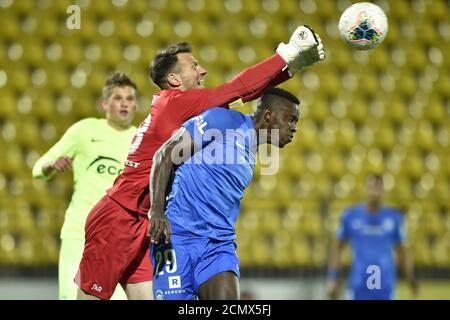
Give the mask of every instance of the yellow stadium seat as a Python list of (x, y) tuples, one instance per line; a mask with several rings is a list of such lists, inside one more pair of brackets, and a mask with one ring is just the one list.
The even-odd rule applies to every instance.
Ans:
[(424, 109), (424, 117), (428, 120), (436, 124), (441, 124), (445, 118), (445, 109), (441, 99), (434, 97), (432, 97), (429, 103)]
[(448, 7), (445, 3), (444, 1), (432, 1), (431, 3), (430, 1), (430, 6), (427, 11), (430, 17), (442, 19), (447, 19), (448, 21)]
[(5, 160), (4, 170), (6, 170), (2, 173), (12, 175), (16, 174), (21, 171), (23, 167), (22, 164), (23, 163), (22, 158), (22, 152), (19, 146), (15, 144), (14, 145), (10, 144), (6, 149), (4, 153), (9, 155), (7, 156)]
[[(35, 101), (32, 109), (30, 114), (33, 116), (34, 120), (43, 121), (47, 121), (56, 120), (56, 116), (57, 110), (55, 105), (56, 103), (55, 99), (51, 96), (50, 96), (49, 92), (43, 92)], [(38, 125), (35, 122), (34, 125)]]
[(324, 167), (324, 171), (323, 171), (328, 177), (332, 178), (336, 178), (340, 177), (344, 174), (345, 170), (345, 163), (343, 158), (342, 155), (337, 152), (333, 152), (327, 155), (323, 158), (327, 159), (326, 164)]
[(279, 16), (283, 18), (284, 19), (294, 17), (300, 14), (300, 10), (299, 3), (295, 1), (286, 1), (281, 4), (278, 0), (279, 6), (279, 10), (275, 16)]
[(49, 90), (57, 92), (61, 92), (62, 91), (69, 86), (70, 76), (69, 72), (68, 71), (65, 67), (65, 65), (58, 65), (60, 66), (50, 67), (50, 68), (46, 70), (48, 77), (48, 84), (47, 86)]
[(432, 258), (431, 249), (429, 245), (428, 245), (426, 241), (422, 241), (418, 240), (415, 244), (413, 248), (412, 247), (414, 254), (414, 260), (418, 265), (425, 266), (430, 266), (432, 263)]
[(354, 63), (354, 62), (350, 52), (344, 43), (340, 43), (336, 45), (336, 50), (332, 52), (330, 52), (330, 58), (332, 61), (332, 65), (341, 70), (348, 70), (350, 64)]
[(439, 78), (436, 82), (436, 85), (438, 89), (439, 94), (444, 97), (450, 97), (450, 78), (448, 75), (448, 73), (442, 72), (441, 71)]
[[(36, 31), (41, 37), (47, 40), (49, 40), (54, 39), (58, 37), (58, 21), (53, 12), (49, 11), (43, 11), (39, 12), (39, 19), (38, 24), (39, 26)], [(83, 32), (85, 32), (84, 26), (83, 24)]]
[(372, 51), (369, 60), (370, 58), (370, 65), (380, 71), (385, 71), (389, 64), (391, 59), (390, 58), (388, 54), (388, 52), (386, 48), (378, 48), (378, 50), (373, 50), (373, 53)]
[(210, 17), (211, 18), (218, 18), (222, 16), (224, 11), (223, 2), (219, 1), (205, 1), (205, 6), (204, 13)]
[(322, 224), (321, 217), (319, 212), (311, 211), (305, 213), (304, 219), (304, 223), (302, 228), (303, 230), (302, 232), (307, 235), (311, 236), (318, 237), (322, 234)]
[(46, 59), (44, 50), (44, 46), (40, 43), (39, 39), (32, 36), (27, 36), (25, 37), (21, 37), (20, 42), (22, 44), (24, 53), (22, 59), (27, 63), (33, 65), (39, 65), (43, 63)]
[(389, 5), (389, 14), (394, 18), (398, 18), (396, 19), (403, 18), (409, 18), (408, 13), (410, 12), (409, 5), (407, 0), (398, 0), (395, 5)]
[(311, 249), (309, 245), (305, 236), (303, 235), (297, 235), (293, 237), (292, 242), (292, 261), (293, 265), (300, 267), (305, 267), (310, 266), (312, 260), (311, 253)]
[(272, 263), (272, 251), (269, 243), (266, 237), (259, 236), (255, 236), (252, 240), (251, 245), (251, 249), (253, 265), (257, 267), (265, 267)]
[[(78, 36), (86, 42), (96, 42), (99, 37), (98, 26), (99, 28), (99, 23), (96, 17), (95, 13), (90, 10), (82, 10), (81, 30), (73, 30), (76, 31), (72, 34)], [(116, 25), (116, 31), (119, 31)]]
[(431, 123), (425, 120), (421, 120), (423, 121), (420, 121), (419, 125), (415, 134), (414, 140), (417, 147), (423, 150), (432, 151), (435, 147), (435, 136), (433, 128)]
[(240, 267), (244, 268), (247, 267), (251, 266), (253, 262), (252, 259), (252, 246), (251, 244), (253, 240), (252, 235), (250, 235), (245, 232), (240, 232), (236, 231), (237, 238), (236, 240), (237, 248), (236, 252), (238, 256), (240, 263)]
[(413, 197), (412, 194), (412, 188), (409, 183), (405, 175), (402, 176), (400, 176), (396, 179), (395, 184), (393, 190), (391, 190), (390, 195), (394, 197), (396, 201), (399, 205), (407, 204)]
[(20, 33), (21, 33), (19, 21), (19, 17), (17, 13), (13, 11), (9, 10), (3, 10), (0, 12), (0, 16), (4, 24), (4, 26), (2, 29), (2, 38), (6, 40), (14, 41), (18, 39)]
[[(74, 67), (83, 61), (84, 56), (83, 47), (82, 43), (72, 37), (68, 37), (64, 38), (59, 38), (58, 40), (62, 46), (63, 50), (62, 61), (67, 65), (65, 66)], [(109, 53), (103, 55), (104, 58), (109, 57)], [(108, 51), (103, 51), (106, 52)]]
[(319, 139), (315, 122), (309, 119), (305, 119), (300, 125), (297, 134), (301, 135), (301, 139), (299, 139), (298, 144), (300, 149), (305, 150), (311, 150), (316, 146)]
[(18, 64), (20, 65), (15, 65), (14, 68), (5, 68), (8, 76), (8, 80), (11, 84), (11, 88), (17, 91), (18, 92), (23, 92), (30, 87), (30, 77), (29, 73), (27, 69), (23, 64)]
[(281, 229), (282, 224), (281, 221), (281, 214), (275, 209), (276, 210), (265, 211), (261, 212), (261, 217), (260, 230), (261, 234), (270, 235), (278, 233)]
[(13, 93), (9, 91), (7, 92), (2, 93), (2, 101), (0, 111), (0, 119), (7, 119), (13, 116), (16, 112), (16, 99)]
[[(339, 147), (340, 149), (344, 151), (349, 151), (357, 144), (356, 129), (353, 121), (346, 119), (340, 123), (340, 127), (336, 137), (336, 143)], [(353, 115), (357, 113), (357, 110), (353, 110)], [(351, 109), (356, 106), (350, 106), (349, 110), (350, 109)]]
[(121, 14), (115, 19), (115, 30), (114, 34), (115, 38), (117, 37), (123, 41), (125, 43), (132, 43), (134, 42), (134, 38), (137, 38), (137, 36), (135, 24), (129, 23), (129, 19), (123, 19), (123, 13), (119, 13)]
[(311, 266), (316, 267), (314, 268), (319, 268), (327, 264), (328, 262), (326, 243), (322, 239), (318, 238), (316, 238), (312, 245), (311, 252)]
[[(418, 47), (416, 43), (413, 47), (411, 44), (407, 50), (408, 62), (408, 66), (411, 71), (420, 71), (424, 70), (427, 65), (429, 64), (429, 60), (425, 52), (424, 48), (420, 47)], [(412, 77), (409, 79), (414, 80), (414, 76), (413, 78), (410, 74), (403, 73), (402, 78), (405, 81), (407, 81), (408, 77)], [(412, 50), (413, 52), (410, 51)]]
[(16, 122), (17, 129), (19, 133), (16, 140), (15, 140), (19, 145), (24, 146), (29, 148), (40, 143), (40, 138), (39, 125), (35, 119), (26, 119), (17, 124)]
[(379, 129), (375, 131), (374, 140), (374, 142), (378, 148), (379, 148), (383, 151), (388, 152), (392, 150), (396, 143), (397, 138), (392, 125), (388, 122), (386, 121), (380, 125)]
[(337, 95), (340, 91), (342, 87), (340, 80), (336, 73), (328, 72), (320, 75), (320, 79), (321, 89), (326, 94), (328, 94), (332, 96), (337, 96)]
[(112, 10), (111, 5), (109, 2), (101, 1), (93, 1), (90, 3), (89, 10), (91, 11), (101, 15), (107, 15), (109, 10)]
[(402, 123), (406, 117), (407, 115), (407, 111), (405, 103), (397, 94), (396, 96), (390, 97), (389, 96), (389, 100), (387, 103), (387, 111), (388, 109), (387, 115), (390, 119), (396, 123)]
[(289, 267), (292, 263), (291, 242), (292, 242), (291, 238), (291, 234), (282, 231), (272, 235), (272, 244), (271, 248), (272, 256), (272, 262), (275, 267), (281, 268), (285, 268)]
[(35, 229), (34, 217), (28, 202), (23, 199), (19, 199), (14, 202), (14, 211), (15, 225), (14, 230), (20, 233), (25, 234), (31, 232)]

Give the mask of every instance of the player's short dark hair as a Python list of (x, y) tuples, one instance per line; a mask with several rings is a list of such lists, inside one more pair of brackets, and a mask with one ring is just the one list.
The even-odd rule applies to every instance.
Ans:
[(166, 77), (173, 68), (178, 61), (177, 54), (180, 53), (187, 53), (192, 52), (192, 48), (190, 44), (186, 42), (180, 42), (182, 43), (172, 44), (165, 48), (161, 49), (157, 52), (150, 65), (150, 76), (153, 82), (159, 87), (163, 89), (166, 83)]
[(274, 107), (277, 103), (278, 102), (274, 99), (284, 98), (292, 102), (297, 105), (301, 104), (300, 103), (299, 99), (291, 93), (281, 88), (275, 87), (269, 87), (263, 91), (260, 102), (258, 105), (258, 109), (265, 106), (270, 106)]
[(103, 87), (103, 99), (107, 100), (110, 96), (114, 87), (122, 87), (129, 86), (133, 88), (137, 91), (137, 86), (134, 81), (133, 81), (125, 74), (121, 72), (114, 72), (108, 76)]

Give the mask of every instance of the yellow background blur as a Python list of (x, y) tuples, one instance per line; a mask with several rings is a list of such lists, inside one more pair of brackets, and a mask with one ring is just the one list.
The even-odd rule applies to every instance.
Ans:
[[(355, 51), (346, 46), (338, 34), (337, 24), (342, 11), (354, 1), (304, 0), (185, 0), (82, 0), (78, 1), (58, 0), (0, 0), (0, 145), (2, 152), (0, 159), (0, 264), (3, 268), (53, 266), (58, 262), (59, 232), (72, 187), (70, 173), (48, 182), (32, 180), (31, 166), (75, 121), (88, 116), (101, 117), (99, 101), (104, 80), (111, 71), (118, 70), (128, 73), (138, 83), (141, 109), (135, 123), (139, 123), (147, 114), (152, 94), (158, 90), (148, 79), (148, 64), (157, 49), (172, 42), (187, 41), (194, 45), (194, 54), (208, 70), (206, 86), (216, 86), (231, 78), (246, 67), (269, 56), (280, 41), (286, 42), (297, 25), (308, 24), (321, 36), (327, 52), (327, 60), (302, 72), (281, 86), (297, 95), (301, 101), (301, 115), (295, 141), (280, 152), (280, 170), (276, 175), (262, 176), (258, 165), (254, 180), (246, 192), (237, 226), (238, 250), (242, 268), (250, 270), (268, 269), (323, 270), (326, 265), (329, 246), (343, 208), (364, 199), (366, 176), (371, 173), (384, 174), (387, 202), (405, 211), (410, 249), (417, 267), (430, 276), (436, 269), (448, 277), (450, 269), (450, 18), (449, 0), (418, 0), (374, 1), (384, 9), (389, 19), (389, 31), (385, 40), (378, 48), (368, 51)], [(68, 6), (73, 4), (81, 7), (81, 29), (68, 30), (66, 23)], [(443, 284), (430, 285), (430, 292), (438, 292)], [(256, 104), (247, 104), (243, 112), (251, 112)], [(343, 264), (349, 266), (350, 256), (346, 250)]]

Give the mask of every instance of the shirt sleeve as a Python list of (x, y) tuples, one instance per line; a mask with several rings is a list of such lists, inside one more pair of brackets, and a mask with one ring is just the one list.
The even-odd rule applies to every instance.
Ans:
[[(186, 121), (183, 125), (188, 131), (193, 139), (197, 147), (203, 148), (210, 143), (225, 133), (227, 129), (234, 129), (239, 127), (241, 123), (237, 116), (242, 114), (238, 112), (220, 108), (216, 108), (207, 111)], [(243, 116), (239, 117), (243, 119)]]
[(40, 157), (34, 165), (32, 171), (33, 177), (39, 179), (48, 179), (53, 176), (45, 176), (43, 173), (42, 168), (44, 164), (54, 161), (63, 155), (72, 157), (76, 154), (77, 150), (77, 146), (79, 137), (79, 133), (81, 129), (81, 123), (77, 122), (68, 129), (64, 134), (44, 155)]
[(404, 217), (402, 213), (399, 212), (395, 215), (397, 216), (394, 233), (394, 241), (397, 243), (404, 243), (406, 239), (406, 233), (404, 221)]
[(182, 123), (192, 117), (208, 109), (215, 107), (222, 107), (227, 108), (229, 103), (239, 99), (245, 102), (258, 98), (267, 87), (275, 85), (287, 80), (290, 76), (286, 69), (286, 65), (283, 59), (277, 53), (269, 58), (253, 66), (246, 69), (236, 77), (230, 81), (218, 87), (211, 89), (197, 89), (180, 91), (172, 97), (169, 106), (172, 116), (178, 116)]
[(349, 224), (348, 219), (349, 221), (349, 214), (348, 210), (345, 210), (341, 216), (341, 217), (338, 229), (337, 228), (336, 237), (337, 239), (342, 241), (346, 241), (349, 239), (350, 235)]

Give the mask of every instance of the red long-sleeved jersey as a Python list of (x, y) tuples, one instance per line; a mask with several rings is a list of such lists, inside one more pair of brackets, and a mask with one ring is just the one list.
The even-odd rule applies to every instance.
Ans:
[(179, 90), (163, 90), (154, 95), (150, 114), (140, 125), (133, 139), (124, 170), (117, 178), (113, 186), (107, 191), (108, 195), (124, 207), (139, 214), (147, 216), (150, 207), (149, 180), (153, 157), (156, 152), (166, 140), (190, 118), (199, 114), (207, 109), (219, 106), (226, 106), (230, 103), (240, 98), (245, 102), (258, 98), (267, 86), (275, 86), (289, 79), (291, 75), (287, 70), (285, 62), (277, 53), (276, 54), (262, 62), (246, 69), (235, 78), (229, 82), (216, 88), (210, 89), (203, 88), (183, 91)]

